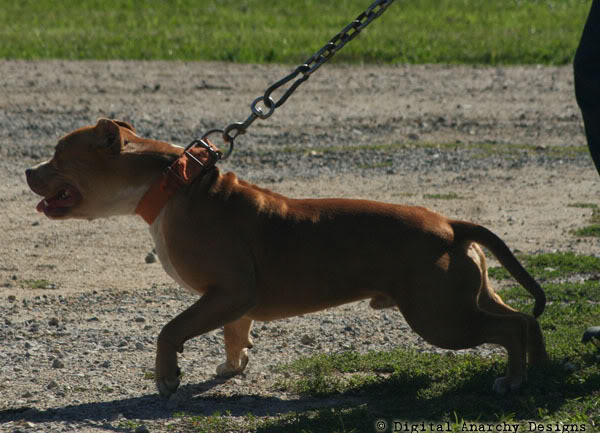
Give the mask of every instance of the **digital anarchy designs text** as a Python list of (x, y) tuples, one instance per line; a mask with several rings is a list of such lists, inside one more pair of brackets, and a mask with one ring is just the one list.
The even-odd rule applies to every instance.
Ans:
[(505, 432), (512, 433), (551, 432), (584, 432), (591, 431), (586, 423), (543, 422), (530, 421), (523, 423), (511, 423), (507, 422), (495, 423), (473, 423), (469, 422), (455, 423), (445, 422), (441, 423), (429, 422), (424, 422), (413, 423), (405, 421), (395, 421), (377, 420), (375, 423), (375, 431), (378, 432), (482, 432)]

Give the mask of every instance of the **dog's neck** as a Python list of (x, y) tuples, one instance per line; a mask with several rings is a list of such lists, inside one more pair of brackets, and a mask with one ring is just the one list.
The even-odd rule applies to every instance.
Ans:
[(150, 186), (137, 204), (135, 211), (136, 214), (141, 216), (151, 226), (164, 207), (171, 198), (180, 188), (200, 179), (209, 172), (215, 169), (214, 164), (217, 161), (212, 160), (211, 156), (206, 149), (195, 147), (183, 153), (170, 165), (162, 173)]

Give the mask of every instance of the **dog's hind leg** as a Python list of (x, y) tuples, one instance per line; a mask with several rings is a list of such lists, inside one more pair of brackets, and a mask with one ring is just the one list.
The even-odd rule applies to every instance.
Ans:
[(547, 363), (549, 360), (545, 347), (544, 339), (538, 322), (536, 318), (530, 315), (522, 313), (505, 304), (497, 293), (493, 289), (490, 285), (488, 276), (485, 256), (479, 245), (475, 244), (470, 245), (477, 253), (479, 257), (479, 264), (483, 278), (481, 290), (478, 299), (478, 306), (485, 311), (495, 314), (500, 314), (519, 315), (528, 323), (527, 345), (528, 361), (530, 365), (537, 365)]
[(508, 357), (508, 365), (506, 375), (497, 379), (493, 387), (494, 391), (503, 394), (509, 391), (514, 391), (518, 389), (526, 378), (526, 363), (528, 324), (526, 319), (518, 315), (503, 315), (489, 313), (476, 307), (469, 310), (460, 310), (446, 311), (422, 309), (420, 314), (431, 317), (435, 315), (447, 318), (452, 317), (451, 321), (432, 327), (430, 322), (429, 326), (424, 326), (424, 322), (420, 320), (416, 322), (407, 316), (407, 322), (420, 336), (430, 343), (445, 349), (458, 350), (476, 347), (485, 343), (498, 344), (506, 349)]
[(398, 306), (412, 329), (428, 342), (442, 348), (456, 350), (471, 348), (487, 343), (499, 344), (506, 349), (508, 356), (508, 366), (506, 376), (496, 380), (493, 389), (500, 393), (517, 390), (526, 377), (526, 365), (528, 322), (522, 315), (512, 314), (495, 314), (484, 310), (477, 304), (483, 281), (480, 264), (473, 251), (465, 255), (465, 250), (453, 250), (439, 260), (435, 267), (406, 284), (415, 287), (408, 293), (399, 290), (397, 298)]
[(217, 367), (216, 372), (219, 377), (230, 377), (239, 374), (243, 372), (249, 360), (247, 352), (247, 349), (252, 348), (253, 344), (249, 334), (252, 323), (252, 319), (243, 317), (238, 320), (225, 325), (224, 332), (226, 355), (226, 361)]

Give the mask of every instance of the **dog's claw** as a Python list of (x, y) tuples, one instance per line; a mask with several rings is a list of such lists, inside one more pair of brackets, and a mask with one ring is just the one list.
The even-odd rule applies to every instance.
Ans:
[(510, 377), (506, 376), (504, 377), (500, 377), (495, 380), (493, 387), (493, 391), (499, 394), (504, 395), (510, 392), (514, 392), (518, 391), (523, 381), (522, 377)]

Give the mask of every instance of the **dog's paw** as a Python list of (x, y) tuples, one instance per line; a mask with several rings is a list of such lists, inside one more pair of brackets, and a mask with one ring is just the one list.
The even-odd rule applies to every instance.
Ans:
[(242, 373), (248, 364), (249, 358), (247, 354), (247, 349), (243, 349), (240, 355), (240, 361), (238, 366), (233, 366), (226, 362), (219, 365), (216, 369), (216, 373), (218, 377), (225, 378), (229, 378)]
[(523, 378), (519, 376), (513, 377), (506, 376), (504, 377), (500, 377), (496, 379), (493, 386), (493, 390), (497, 393), (503, 395), (507, 394), (509, 392), (514, 392), (518, 391), (521, 386), (523, 382)]
[(180, 378), (181, 372), (179, 368), (177, 368), (176, 376), (171, 378), (168, 377), (156, 378), (156, 387), (159, 392), (160, 396), (164, 398), (168, 398), (175, 393), (178, 388), (180, 384)]

